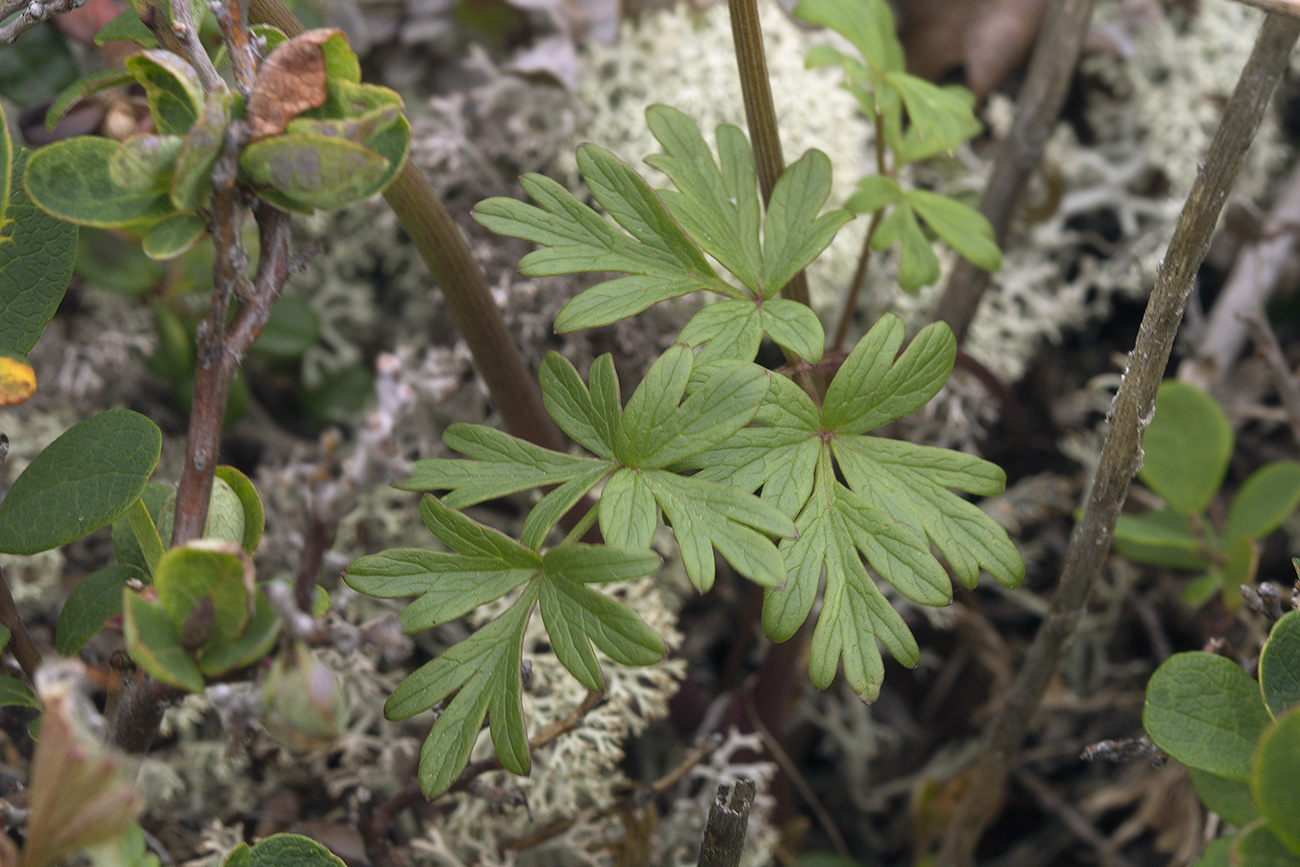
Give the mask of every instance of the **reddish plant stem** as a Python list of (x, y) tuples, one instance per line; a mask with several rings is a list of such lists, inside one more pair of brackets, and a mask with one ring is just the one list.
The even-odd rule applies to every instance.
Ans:
[(34, 682), (34, 675), (42, 660), (40, 653), (36, 649), (14, 602), (6, 577), (0, 571), (0, 623), (9, 629), (11, 634), (9, 647), (29, 680)]

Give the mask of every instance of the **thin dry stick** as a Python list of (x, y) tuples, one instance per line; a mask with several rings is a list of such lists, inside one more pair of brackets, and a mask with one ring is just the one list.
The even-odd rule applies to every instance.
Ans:
[[(1065, 99), (1089, 26), (1095, 0), (1058, 0), (1040, 32), (1018, 101), (1016, 116), (1012, 129), (998, 150), (991, 176), (980, 203), (980, 211), (991, 223), (1000, 246), (1005, 240), (1012, 213), (1030, 175), (1038, 166)], [(935, 312), (935, 321), (946, 321), (961, 345), (991, 275), (962, 257), (957, 263)]]
[(982, 828), (985, 810), (999, 795), (1023, 737), (1068, 641), (1072, 638), (1112, 540), (1115, 524), (1130, 482), (1141, 465), (1141, 438), (1154, 412), (1154, 402), (1196, 273), (1206, 254), (1218, 217), (1300, 32), (1300, 21), (1271, 14), (1265, 21), (1181, 215), (1149, 301), (1126, 372), (1112, 406), (1110, 426), (1082, 520), (1075, 531), (1052, 603), (1005, 703), (990, 726), (976, 769), (946, 836), (934, 867), (959, 867), (968, 863)]
[[(769, 201), (776, 182), (785, 167), (766, 62), (756, 0), (730, 0), (729, 7), (733, 37), (748, 127), (753, 147), (760, 188), (765, 203)], [(783, 297), (809, 305), (809, 296), (806, 277), (801, 270), (782, 290)]]
[(698, 867), (738, 867), (743, 851), (749, 816), (756, 793), (756, 784), (750, 779), (740, 779), (732, 786), (725, 784), (719, 785), (704, 831)]
[(6, 577), (0, 571), (0, 624), (8, 628), (11, 634), (9, 647), (29, 680), (34, 683), (34, 675), (42, 660), (26, 628), (23, 620), (16, 608)]
[(1300, 384), (1287, 361), (1276, 336), (1268, 323), (1259, 312), (1240, 315), (1266, 365), (1287, 415), (1294, 439), (1300, 445)]
[[(476, 372), (481, 376), (509, 432), (551, 450), (564, 450), (565, 442), (563, 435), (545, 410), (535, 376), (528, 370), (492, 296), (487, 281), (449, 212), (418, 168), (409, 159), (383, 194), (442, 291), (445, 302), (474, 359)], [(277, 0), (250, 0), (250, 15), (255, 22), (272, 24), (291, 37), (303, 32), (302, 24)]]

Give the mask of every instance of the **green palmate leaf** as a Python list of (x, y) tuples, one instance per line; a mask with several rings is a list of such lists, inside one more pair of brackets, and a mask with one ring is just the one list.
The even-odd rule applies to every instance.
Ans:
[(228, 90), (220, 89), (208, 93), (201, 115), (185, 135), (182, 146), (176, 158), (170, 182), (169, 193), (173, 205), (180, 211), (194, 211), (207, 205), (212, 196), (211, 173), (221, 149), (226, 129), (230, 123), (232, 96)]
[(1208, 809), (1218, 814), (1226, 821), (1238, 827), (1244, 827), (1259, 818), (1259, 812), (1254, 803), (1249, 785), (1240, 781), (1227, 779), (1195, 768), (1188, 768), (1189, 774), (1200, 798)]
[(391, 177), (391, 163), (387, 158), (365, 146), (332, 136), (286, 134), (262, 139), (251, 144), (241, 153), (240, 166), (248, 181), (257, 187), (259, 195), (275, 204), (294, 210), (337, 210), (380, 191), (385, 178)]
[(871, 248), (877, 252), (887, 250), (896, 243), (901, 244), (898, 277), (900, 288), (907, 292), (913, 292), (938, 280), (940, 273), (940, 263), (919, 223), (913, 210), (909, 207), (895, 207), (878, 225), (877, 230), (871, 239)]
[(909, 204), (938, 235), (964, 257), (986, 271), (997, 271), (1001, 266), (1001, 253), (997, 245), (992, 227), (984, 216), (974, 209), (951, 198), (923, 190), (910, 190), (905, 194)]
[(1256, 742), (1270, 719), (1255, 682), (1230, 659), (1198, 651), (1177, 654), (1164, 662), (1151, 677), (1147, 687), (1143, 723), (1152, 742), (1181, 763), (1233, 780), (1248, 781)]
[(1242, 486), (1229, 509), (1224, 529), (1224, 538), (1229, 541), (1243, 535), (1255, 539), (1262, 539), (1278, 527), (1300, 504), (1300, 461), (1276, 461), (1268, 464), (1250, 476)]
[(1300, 711), (1294, 710), (1282, 716), (1264, 732), (1256, 748), (1252, 764), (1251, 787), (1255, 802), (1277, 836), (1293, 854), (1300, 855), (1300, 800), (1296, 796), (1296, 780), (1300, 778)]
[(143, 250), (150, 258), (161, 261), (172, 259), (183, 254), (191, 249), (207, 235), (207, 222), (205, 218), (191, 214), (176, 214), (160, 221), (150, 228), (143, 239)]
[(760, 305), (751, 300), (723, 300), (707, 306), (696, 314), (678, 336), (678, 342), (690, 346), (703, 346), (696, 358), (697, 367), (715, 361), (750, 361), (754, 359), (765, 334), (781, 347), (810, 362), (819, 361), (824, 348), (825, 336), (820, 322), (815, 313), (806, 305), (780, 298), (772, 298)]
[(1010, 587), (1023, 579), (1024, 566), (1005, 532), (972, 504), (951, 493), (950, 488), (985, 495), (1001, 492), (1006, 479), (998, 467), (967, 455), (863, 435), (922, 406), (939, 390), (951, 370), (956, 348), (950, 332), (943, 325), (927, 328), (898, 356), (903, 336), (901, 320), (887, 315), (858, 343), (829, 387), (821, 409), (792, 381), (773, 374), (768, 400), (755, 418), (761, 426), (740, 429), (713, 448), (678, 462), (677, 467), (701, 470), (692, 480), (724, 483), (730, 490), (761, 490), (763, 499), (796, 521), (799, 534), (780, 543), (788, 578), (785, 588), (769, 591), (764, 610), (764, 626), (777, 641), (789, 638), (809, 615), (824, 568), (832, 606), (823, 609), (814, 668), (814, 682), (829, 682), (842, 655), (854, 688), (867, 697), (878, 687), (881, 662), (871, 635), (878, 636), (900, 660), (915, 659), (915, 644), (894, 613), (886, 611), (858, 552), (878, 574), (910, 598), (924, 604), (945, 604), (952, 596), (948, 576), (930, 553), (930, 541), (944, 553), (960, 581), (973, 586), (982, 568)]
[(830, 160), (822, 152), (813, 149), (785, 169), (777, 180), (764, 218), (764, 263), (762, 289), (764, 296), (769, 298), (781, 289), (800, 271), (825, 250), (841, 227), (852, 219), (851, 212), (836, 210), (817, 216), (830, 194), (832, 179)]
[(1275, 624), (1261, 652), (1259, 663), (1259, 679), (1262, 696), (1271, 714), (1278, 716), (1300, 703), (1300, 611), (1290, 611)]
[(807, 22), (831, 28), (847, 38), (869, 64), (881, 74), (901, 71), (906, 67), (902, 46), (897, 37), (894, 16), (888, 4), (882, 0), (867, 0), (863, 2), (842, 2), (838, 0), (804, 0), (795, 8), (794, 15)]
[(196, 71), (178, 55), (159, 49), (147, 49), (126, 59), (125, 66), (143, 88), (158, 132), (163, 135), (185, 136), (197, 120), (205, 102), (204, 92)]
[(40, 701), (27, 685), (17, 678), (6, 676), (0, 676), (0, 707), (7, 706), (21, 706), (39, 709), (43, 706)]
[(149, 602), (136, 592), (127, 589), (123, 591), (123, 620), (124, 636), (130, 658), (153, 677), (169, 685), (192, 692), (201, 692), (204, 687), (202, 674), (194, 661), (182, 646), (180, 634), (173, 622), (159, 605)]
[(845, 203), (845, 208), (857, 213), (873, 213), (893, 204), (904, 201), (903, 191), (895, 180), (885, 175), (874, 174), (863, 177), (858, 183), (854, 192)]
[[(973, 115), (974, 97), (966, 88), (952, 86), (940, 87), (904, 72), (890, 72), (887, 83), (897, 94), (908, 115), (909, 124), (893, 146), (900, 163), (914, 162), (952, 149), (980, 132), (981, 126)], [(897, 129), (891, 116), (886, 118), (886, 136)]]
[(1173, 511), (1186, 515), (1203, 511), (1222, 484), (1233, 445), (1233, 435), (1227, 419), (1218, 405), (1208, 394), (1189, 384), (1171, 380), (1161, 384), (1156, 400), (1154, 416), (1145, 433), (1143, 442), (1144, 462), (1138, 478), (1167, 502)]
[(161, 453), (161, 432), (148, 418), (128, 410), (111, 410), (82, 421), (54, 441), (19, 476), (0, 505), (0, 552), (31, 555), (73, 541), (113, 521), (140, 497)]
[[(45, 115), (45, 129), (51, 132), (71, 107), (83, 99), (100, 91), (132, 83), (135, 79), (128, 71), (121, 69), (107, 69), (85, 76), (63, 90), (50, 105)], [(148, 33), (132, 10), (128, 10), (118, 17), (128, 16)]]
[(454, 619), (473, 607), (523, 585), (523, 592), (501, 617), (412, 674), (395, 691), (385, 706), (392, 719), (405, 719), (455, 695), (437, 719), (421, 753), (420, 786), (431, 797), (446, 790), (463, 769), (486, 714), (491, 713), (491, 737), (503, 766), (516, 773), (528, 773), (529, 757), (520, 701), (520, 670), (523, 634), (535, 603), (540, 600), (544, 622), (558, 658), (583, 683), (596, 690), (603, 682), (592, 645), (623, 665), (644, 665), (659, 659), (663, 652), (662, 642), (632, 611), (584, 585), (643, 577), (659, 567), (659, 559), (652, 551), (578, 545), (563, 546), (542, 555), (474, 522), (430, 497), (422, 502), (422, 512), (430, 528), (453, 552), (396, 550), (361, 559), (348, 568), (344, 579), (358, 591), (386, 598), (420, 595), (402, 614), (403, 627), (413, 631)]
[[(8, 192), (0, 212), (0, 354), (24, 359), (40, 338), (63, 298), (71, 278), (75, 260), (78, 231), (76, 227), (45, 212), (33, 204), (22, 184), (16, 182), (24, 173), (31, 157), (30, 152), (22, 149), (12, 155), (7, 132), (0, 133), (4, 158), (1, 166)], [(0, 112), (0, 124), (5, 119)]]
[(109, 228), (130, 227), (153, 222), (174, 212), (166, 184), (145, 191), (132, 191), (119, 186), (110, 175), (109, 164), (118, 147), (117, 143), (107, 138), (86, 136), (66, 139), (41, 148), (30, 156), (24, 178), (27, 193), (38, 207), (55, 217), (77, 224)]
[(108, 620), (122, 612), (123, 590), (130, 580), (148, 581), (147, 574), (132, 565), (110, 565), (97, 570), (84, 578), (73, 590), (64, 604), (56, 625), (55, 649), (62, 656), (73, 656), (96, 634), (104, 627)]

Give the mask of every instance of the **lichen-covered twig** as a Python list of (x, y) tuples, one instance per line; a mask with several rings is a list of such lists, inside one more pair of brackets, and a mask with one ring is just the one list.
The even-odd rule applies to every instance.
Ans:
[(1285, 357), (1275, 334), (1259, 311), (1241, 317), (1266, 365), (1287, 415), (1294, 439), (1300, 445), (1300, 384)]
[(720, 784), (705, 827), (698, 867), (738, 867), (743, 849), (749, 816), (756, 792), (756, 786), (752, 780), (740, 779), (732, 786)]
[[(1057, 0), (1040, 32), (1018, 101), (1015, 120), (1011, 130), (999, 147), (991, 176), (980, 203), (980, 210), (993, 227), (999, 245), (1004, 243), (1012, 214), (1030, 175), (1039, 166), (1044, 148), (1055, 126), (1089, 27), (1095, 0)], [(961, 257), (955, 266), (935, 313), (934, 320), (947, 322), (961, 346), (989, 279), (988, 273)]]
[(1154, 402), (1196, 273), (1204, 258), (1223, 205), (1300, 33), (1300, 21), (1272, 14), (1265, 21), (1178, 222), (1152, 292), (1126, 372), (1111, 408), (1110, 425), (1082, 519), (1073, 534), (1057, 591), (1007, 699), (990, 726), (977, 765), (935, 863), (936, 867), (959, 867), (968, 863), (982, 828), (985, 811), (1001, 791), (1031, 719), (1084, 610), (1113, 537), (1115, 524), (1131, 480), (1141, 466), (1141, 438), (1154, 412)]
[(40, 0), (8, 0), (0, 4), (0, 21), (20, 12), (12, 21), (0, 28), (0, 44), (13, 44), (22, 34), (41, 23), (63, 13), (82, 6), (86, 0), (51, 0), (47, 2)]

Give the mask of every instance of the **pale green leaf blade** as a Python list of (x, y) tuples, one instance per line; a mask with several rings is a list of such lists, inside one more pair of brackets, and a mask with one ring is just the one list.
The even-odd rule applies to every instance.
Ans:
[(156, 425), (144, 416), (128, 410), (110, 410), (84, 420), (59, 437), (34, 460), (15, 481), (0, 506), (0, 551), (19, 554), (35, 554), (80, 538), (118, 518), (140, 497), (160, 455), (162, 435)]
[(534, 550), (538, 549), (559, 520), (577, 505), (587, 493), (616, 467), (612, 464), (601, 462), (592, 465), (586, 472), (555, 488), (544, 496), (530, 511), (521, 530), (520, 540), (523, 545)]
[(974, 97), (963, 88), (941, 87), (902, 71), (888, 73), (887, 80), (900, 96), (909, 116), (908, 145), (899, 156), (903, 161), (908, 162), (942, 152), (951, 151), (964, 141), (979, 132), (980, 126), (973, 113)]
[(758, 235), (760, 211), (753, 157), (743, 133), (732, 125), (719, 125), (717, 133), (721, 158), (727, 170), (725, 177), (694, 121), (677, 109), (662, 105), (653, 105), (646, 110), (647, 126), (666, 152), (649, 156), (645, 162), (666, 173), (673, 181), (678, 191), (661, 191), (660, 196), (687, 235), (752, 290), (757, 292), (762, 259)]
[(949, 491), (925, 473), (896, 460), (894, 456), (913, 447), (909, 444), (872, 437), (841, 437), (832, 443), (835, 456), (850, 488), (867, 503), (887, 513), (936, 545), (948, 560), (956, 577), (967, 586), (974, 586), (982, 568), (1004, 586), (1017, 587), (1024, 577), (1024, 563), (1004, 529), (974, 505)]
[(350, 587), (371, 597), (388, 598), (420, 596), (404, 609), (399, 618), (405, 632), (413, 633), (451, 621), (527, 582), (539, 568), (504, 567), (496, 558), (463, 555), (417, 549), (390, 549), (379, 554), (362, 557), (346, 568), (344, 578)]
[(854, 193), (845, 201), (845, 208), (855, 213), (873, 213), (902, 200), (903, 193), (896, 180), (884, 175), (874, 174), (863, 177), (857, 184)]
[(687, 347), (676, 345), (667, 350), (655, 361), (627, 403), (614, 440), (614, 453), (618, 460), (628, 467), (642, 467), (652, 449), (657, 446), (662, 435), (661, 430), (675, 413), (689, 383), (694, 360), (692, 351)]
[(150, 675), (166, 684), (191, 692), (201, 692), (204, 687), (203, 677), (192, 657), (182, 648), (179, 633), (174, 624), (160, 606), (149, 602), (133, 591), (124, 590), (123, 613), (123, 629), (125, 641), (130, 658)]
[(142, 21), (134, 9), (127, 8), (102, 27), (94, 36), (94, 45), (102, 47), (111, 41), (133, 41), (145, 48), (157, 47), (157, 41), (153, 34)]
[(197, 73), (190, 64), (178, 55), (159, 49), (147, 49), (128, 57), (123, 64), (145, 90), (147, 102), (158, 132), (164, 135), (185, 135), (198, 119), (205, 101), (204, 90)]
[(213, 540), (200, 540), (165, 551), (159, 561), (153, 575), (157, 596), (157, 603), (172, 621), (184, 641), (192, 639), (188, 631), (189, 619), (204, 600), (209, 600), (214, 612), (210, 636), (200, 644), (216, 646), (234, 641), (242, 634), (252, 615), (250, 596), (252, 585), (251, 564), (238, 555), (243, 552), (232, 544)]
[(1255, 801), (1274, 832), (1294, 855), (1300, 855), (1300, 798), (1296, 798), (1296, 782), (1300, 777), (1300, 711), (1291, 711), (1280, 718), (1264, 732), (1255, 750), (1250, 781)]
[(725, 299), (706, 306), (696, 313), (678, 335), (677, 342), (692, 347), (704, 346), (696, 356), (697, 364), (726, 360), (750, 362), (756, 357), (763, 334), (762, 308), (747, 299)]
[(598, 506), (600, 510), (598, 518), (601, 532), (607, 543), (611, 545), (646, 549), (650, 547), (659, 520), (654, 498), (642, 472), (634, 470), (623, 469), (614, 473), (605, 484)]
[(641, 621), (633, 611), (610, 598), (560, 574), (549, 575), (541, 589), (541, 612), (553, 647), (562, 664), (585, 686), (596, 691), (604, 686), (599, 663), (592, 649), (592, 643), (617, 663), (624, 665), (649, 665), (661, 659), (665, 649), (661, 638)]
[(1253, 539), (1262, 539), (1278, 527), (1300, 504), (1300, 461), (1275, 461), (1266, 465), (1251, 475), (1241, 487), (1229, 508), (1223, 534), (1226, 542), (1243, 535)]
[(1259, 818), (1259, 812), (1253, 801), (1249, 785), (1239, 781), (1227, 779), (1196, 768), (1187, 768), (1188, 772), (1198, 795), (1207, 808), (1216, 813), (1224, 820), (1240, 828), (1244, 827)]
[(207, 236), (207, 222), (205, 218), (192, 214), (176, 214), (160, 221), (147, 232), (143, 241), (143, 250), (151, 259), (162, 261), (173, 259), (187, 252)]
[(855, 554), (831, 548), (828, 552), (826, 564), (827, 585), (820, 614), (809, 647), (809, 673), (813, 685), (820, 689), (829, 688), (836, 674), (839, 662), (843, 658), (846, 677), (854, 691), (865, 701), (875, 701), (884, 676), (883, 662), (870, 625), (870, 593), (879, 594)]
[[(850, 434), (864, 433), (905, 416), (921, 408), (933, 398), (948, 380), (956, 357), (956, 341), (946, 323), (933, 323), (918, 333), (900, 357), (894, 358), (901, 332), (901, 323), (887, 321), (883, 318), (852, 352), (828, 389), (822, 420), (828, 427)], [(874, 333), (878, 327), (886, 331), (881, 340), (875, 340)]]
[(751, 363), (727, 366), (714, 374), (668, 418), (656, 429), (641, 462), (645, 467), (661, 467), (708, 449), (724, 441), (750, 422), (767, 396), (771, 375), (765, 370)]
[(499, 531), (484, 526), (447, 506), (434, 497), (426, 496), (420, 501), (420, 515), (429, 529), (440, 541), (461, 554), (485, 556), (496, 559), (504, 568), (536, 568), (540, 562), (537, 553), (525, 547)]
[(1116, 550), (1122, 555), (1137, 562), (1191, 571), (1208, 569), (1210, 564), (1202, 550), (1202, 543), (1192, 531), (1189, 517), (1162, 509), (1149, 511), (1136, 515), (1122, 514), (1118, 516), (1114, 539)]
[(494, 749), (504, 768), (517, 775), (528, 775), (531, 767), (527, 735), (522, 706), (522, 650), (523, 630), (514, 634), (513, 642), (492, 670), (490, 684), (489, 723)]
[(869, 505), (846, 488), (838, 487), (836, 494), (837, 510), (841, 520), (839, 525), (876, 571), (908, 598), (919, 604), (939, 607), (949, 604), (952, 599), (951, 582), (947, 574), (931, 554), (929, 546), (909, 530), (893, 520), (884, 512)]
[[(643, 275), (638, 274), (602, 282), (585, 290), (567, 303), (557, 316), (555, 326), (556, 333), (568, 333), (586, 328), (601, 327), (637, 314), (660, 302), (701, 289), (724, 290), (706, 284), (694, 277), (668, 277), (657, 274)], [(570, 269), (558, 273), (573, 273)]]
[(880, 252), (888, 249), (896, 243), (900, 243), (899, 271), (898, 276), (899, 286), (904, 292), (912, 293), (937, 281), (940, 275), (940, 263), (909, 204), (904, 203), (893, 209), (880, 222), (871, 240), (871, 249)]
[(1226, 472), (1233, 445), (1233, 434), (1227, 418), (1213, 398), (1195, 386), (1171, 379), (1160, 385), (1155, 404), (1155, 413), (1143, 437), (1144, 464), (1139, 472), (1140, 480), (1168, 503), (1171, 509), (1181, 514), (1194, 514), (1204, 510), (1220, 487)]
[[(540, 585), (540, 610), (555, 656), (576, 679), (590, 690), (599, 690), (605, 687), (599, 662), (589, 640), (587, 629), (590, 625), (584, 609), (576, 603), (566, 604), (563, 591), (575, 589), (567, 581), (545, 580)], [(565, 610), (570, 607), (576, 610)]]
[[(427, 798), (433, 798), (445, 792), (465, 768), (492, 700), (490, 670), (471, 679), (452, 699), (436, 719), (422, 746), (417, 774), (421, 789)], [(389, 712), (390, 718), (397, 719), (393, 714)]]
[(1255, 681), (1233, 661), (1213, 654), (1197, 651), (1175, 654), (1162, 664), (1148, 682), (1143, 718), (1144, 726), (1153, 743), (1172, 757), (1186, 765), (1237, 781), (1247, 781), (1257, 740), (1270, 720)]
[(542, 558), (543, 567), (548, 577), (558, 575), (582, 584), (632, 580), (652, 574), (662, 565), (659, 556), (652, 551), (641, 548), (625, 548), (579, 544), (566, 544), (550, 550)]
[(1269, 711), (1275, 716), (1279, 716), (1289, 709), (1300, 704), (1300, 611), (1289, 611), (1274, 625), (1261, 651), (1259, 663), (1259, 677), (1261, 692)]
[(249, 144), (241, 154), (239, 164), (247, 182), (267, 201), (291, 210), (316, 209), (332, 211), (360, 201), (380, 191), (392, 174), (392, 163), (388, 158), (364, 145), (333, 136), (286, 133), (261, 139)]
[(831, 187), (831, 166), (829, 158), (819, 150), (813, 149), (784, 170), (773, 189), (764, 222), (762, 294), (766, 298), (772, 297), (830, 244), (838, 230), (854, 216), (849, 211), (836, 210), (817, 216), (829, 195)]
[(119, 144), (112, 140), (100, 137), (85, 136), (66, 139), (36, 150), (28, 159), (24, 182), (28, 196), (42, 210), (57, 218), (82, 225), (115, 228), (148, 223), (174, 213), (166, 185), (141, 192), (132, 192), (117, 185), (109, 175), (109, 161)]
[(762, 615), (764, 632), (775, 641), (781, 642), (793, 637), (809, 616), (819, 588), (827, 551), (833, 547), (829, 517), (830, 507), (823, 499), (814, 499), (797, 518), (798, 538), (784, 539), (779, 548), (786, 566), (787, 580), (783, 587), (768, 589), (765, 594)]
[[(12, 159), (12, 176), (6, 173), (8, 197), (0, 206), (0, 306), (0, 354), (24, 359), (38, 341), (62, 300), (71, 278), (76, 255), (78, 232), (76, 226), (52, 216), (34, 205), (22, 184), (12, 182), (23, 176), (30, 156), (30, 151), (19, 149)], [(8, 141), (7, 133), (0, 138)]]
[(184, 142), (176, 160), (169, 188), (170, 200), (179, 211), (195, 211), (207, 205), (212, 195), (211, 173), (221, 149), (225, 133), (231, 119), (232, 94), (225, 89), (209, 92), (202, 114), (185, 136)]
[(882, 0), (870, 0), (847, 3), (842, 0), (803, 0), (795, 9), (794, 16), (810, 23), (831, 28), (848, 39), (869, 63), (883, 72), (904, 69), (903, 48), (897, 39), (894, 18), (889, 5)]
[(816, 314), (805, 304), (782, 298), (773, 298), (766, 301), (759, 309), (762, 331), (781, 347), (806, 362), (816, 364), (821, 361), (825, 344), (825, 332)]
[(1228, 860), (1232, 867), (1300, 867), (1300, 854), (1289, 848), (1277, 835), (1278, 828), (1272, 823), (1260, 823), (1249, 829), (1245, 829), (1234, 840)]
[(612, 356), (605, 354), (593, 362), (590, 376), (596, 393), (589, 391), (570, 362), (557, 353), (548, 352), (540, 368), (540, 379), (544, 403), (548, 412), (562, 430), (590, 452), (608, 460), (613, 460), (616, 434), (622, 413), (618, 400), (618, 380), (613, 368)]
[(990, 272), (995, 272), (1001, 268), (1001, 252), (997, 245), (992, 227), (984, 216), (974, 209), (954, 199), (925, 190), (909, 190), (906, 194), (908, 201), (916, 212), (938, 235), (965, 258), (978, 267)]
[(894, 364), (904, 339), (904, 327), (900, 317), (887, 313), (881, 317), (859, 341), (844, 362), (828, 387), (818, 422), (832, 429), (842, 428), (866, 414), (858, 408), (858, 401), (866, 396), (865, 389), (873, 389), (877, 394), (877, 404), (886, 397), (880, 386)]

